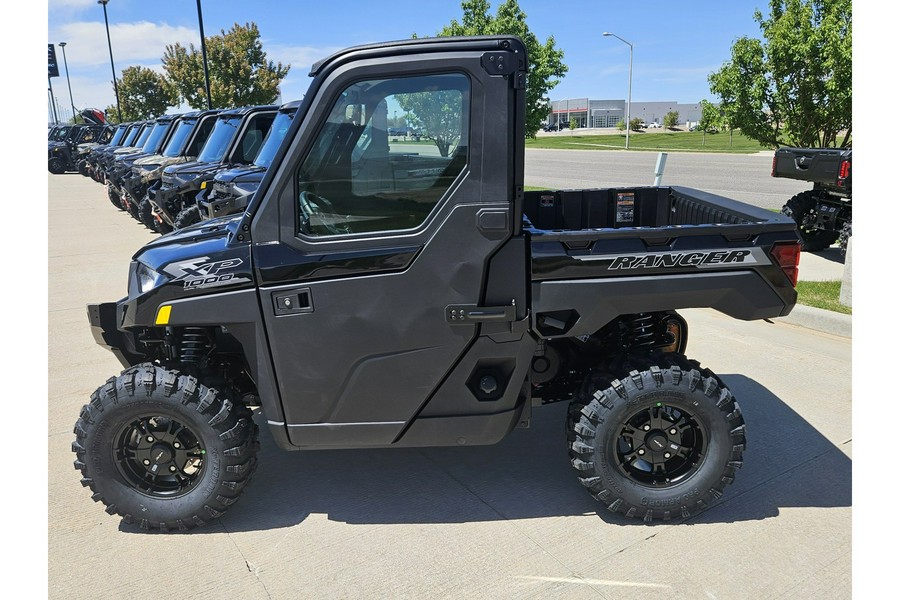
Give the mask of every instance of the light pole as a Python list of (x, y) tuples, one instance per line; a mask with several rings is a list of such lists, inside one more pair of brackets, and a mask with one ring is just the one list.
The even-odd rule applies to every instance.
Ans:
[(633, 45), (616, 34), (609, 32), (603, 32), (602, 36), (613, 36), (629, 46), (630, 53), (629, 64), (629, 71), (628, 94), (626, 109), (626, 136), (625, 149), (629, 149), (630, 119), (631, 89), (632, 85), (632, 75), (633, 53)]
[(48, 77), (48, 89), (50, 105), (53, 118), (54, 122), (54, 125), (59, 125), (59, 120), (56, 105), (54, 101), (54, 97), (53, 93), (52, 84), (50, 77)]
[(68, 90), (70, 95), (70, 101), (72, 110), (73, 120), (73, 125), (75, 122), (75, 118), (76, 112), (71, 87), (67, 63), (65, 48), (68, 42), (60, 42), (58, 45), (63, 49), (64, 62), (66, 73)]
[(103, 5), (104, 17), (106, 28), (110, 58), (112, 71), (114, 88), (116, 99), (117, 114), (119, 122), (122, 122), (122, 116), (119, 101), (119, 97), (116, 74), (114, 65), (108, 21), (107, 10), (106, 6), (109, 0), (98, 0), (98, 4)]
[(201, 5), (201, 0), (197, 0), (197, 5), (198, 17), (201, 41), (201, 45), (205, 82), (205, 88), (207, 99), (208, 109), (212, 109), (209, 74), (204, 32)]

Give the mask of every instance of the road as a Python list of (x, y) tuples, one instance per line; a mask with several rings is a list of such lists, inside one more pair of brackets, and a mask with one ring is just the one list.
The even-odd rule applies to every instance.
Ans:
[[(689, 354), (720, 374), (739, 400), (748, 428), (748, 445), (737, 480), (709, 510), (686, 521), (646, 525), (613, 516), (585, 492), (568, 465), (563, 435), (564, 404), (536, 409), (530, 430), (517, 430), (496, 446), (396, 450), (279, 452), (263, 428), (259, 470), (238, 505), (211, 526), (186, 535), (147, 534), (106, 514), (79, 482), (71, 448), (73, 423), (93, 390), (121, 369), (111, 354), (95, 345), (87, 325), (84, 304), (123, 297), (130, 254), (154, 236), (108, 202), (101, 186), (76, 174), (49, 176), (48, 553), (48, 597), (55, 599), (239, 598), (243, 599), (412, 598), (418, 599), (592, 598), (612, 600), (783, 598), (787, 599), (842, 600), (851, 597), (851, 340), (781, 323), (736, 321), (707, 310), (684, 311), (690, 325)], [(90, 236), (72, 223), (91, 223)], [(599, 160), (610, 153), (589, 153)]]
[[(771, 177), (772, 152), (744, 155), (730, 154), (673, 152), (668, 154), (662, 185), (677, 185), (695, 188), (765, 208), (779, 210), (790, 197), (812, 187), (806, 182)], [(562, 150), (527, 149), (525, 160), (525, 185), (558, 189), (652, 185), (658, 153), (638, 151)]]

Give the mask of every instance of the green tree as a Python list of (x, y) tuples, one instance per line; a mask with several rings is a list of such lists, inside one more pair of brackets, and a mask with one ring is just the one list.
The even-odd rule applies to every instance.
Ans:
[(527, 49), (529, 62), (527, 75), (525, 132), (527, 137), (535, 137), (548, 110), (546, 99), (549, 91), (559, 83), (559, 79), (567, 73), (568, 67), (562, 62), (564, 53), (556, 47), (555, 39), (552, 35), (542, 44), (526, 25), (526, 16), (516, 0), (506, 0), (498, 7), (496, 16), (489, 15), (490, 3), (486, 0), (463, 0), (461, 6), (463, 13), (462, 22), (454, 20), (438, 32), (437, 36), (462, 36), (512, 34), (521, 38)]
[(641, 129), (642, 119), (639, 117), (635, 117), (630, 120), (630, 131), (640, 131)]
[(706, 100), (701, 100), (701, 107), (702, 111), (700, 120), (698, 124), (700, 129), (705, 132), (713, 130), (717, 130), (724, 127), (723, 118), (723, 114), (718, 106)]
[(569, 124), (569, 128), (572, 132), (573, 131), (577, 128), (577, 123), (578, 123), (576, 119), (570, 119)]
[[(119, 102), (123, 120), (128, 121), (143, 120), (164, 114), (169, 107), (177, 105), (178, 101), (178, 94), (173, 85), (162, 75), (150, 69), (139, 66), (132, 66), (124, 69), (118, 82)], [(107, 108), (107, 114), (118, 116), (114, 106), (111, 111)]]
[(617, 121), (616, 128), (620, 131), (625, 131), (626, 127), (624, 119)]
[(841, 148), (850, 145), (852, 126), (852, 17), (851, 0), (770, 0), (770, 13), (767, 19), (757, 10), (753, 17), (760, 27), (763, 40), (743, 37), (734, 42), (731, 60), (709, 77), (710, 90), (720, 97), (726, 118), (731, 127), (740, 128), (743, 134), (768, 146), (829, 147), (837, 145), (839, 135)]
[[(213, 107), (220, 108), (238, 107), (272, 103), (277, 99), (279, 86), (291, 67), (268, 61), (260, 40), (259, 29), (255, 23), (249, 23), (243, 26), (235, 23), (229, 31), (206, 38), (211, 99)], [(163, 67), (181, 97), (191, 108), (207, 108), (202, 53), (191, 44), (186, 48), (177, 43), (167, 46), (162, 61)]]
[(449, 153), (449, 149), (458, 143), (461, 135), (460, 107), (462, 103), (459, 90), (444, 90), (422, 93), (402, 94), (394, 96), (402, 109), (408, 113), (408, 119), (411, 124), (425, 131), (428, 138), (434, 142), (442, 156), (446, 157)]
[(664, 116), (663, 121), (663, 127), (670, 129), (674, 129), (678, 125), (679, 121), (679, 111), (670, 111)]

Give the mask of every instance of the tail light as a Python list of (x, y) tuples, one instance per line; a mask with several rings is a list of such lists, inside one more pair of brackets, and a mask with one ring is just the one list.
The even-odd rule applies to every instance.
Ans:
[(773, 156), (772, 163), (771, 171), (771, 175), (772, 177), (776, 177), (776, 172), (777, 156)]
[(850, 176), (851, 164), (850, 160), (845, 160), (841, 162), (839, 171), (837, 185), (842, 187), (845, 183), (845, 180)]
[(783, 271), (790, 281), (793, 287), (796, 287), (798, 281), (800, 253), (800, 244), (798, 240), (795, 242), (783, 242), (774, 244), (769, 254), (775, 262)]

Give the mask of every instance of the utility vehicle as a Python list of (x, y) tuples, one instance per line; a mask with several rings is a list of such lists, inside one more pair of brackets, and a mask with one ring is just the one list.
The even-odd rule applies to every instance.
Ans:
[[(125, 369), (97, 387), (75, 422), (73, 448), (83, 484), (106, 510), (146, 529), (187, 530), (218, 518), (236, 502), (257, 467), (258, 429), (252, 410), (258, 408), (277, 445), (286, 450), (495, 444), (516, 428), (528, 428), (533, 408), (553, 402), (569, 403), (557, 440), (533, 439), (551, 452), (567, 452), (578, 481), (610, 510), (647, 522), (692, 516), (720, 497), (741, 466), (747, 437), (741, 409), (723, 379), (686, 356), (688, 326), (676, 309), (707, 306), (742, 320), (785, 316), (794, 307), (799, 248), (793, 221), (783, 215), (690, 188), (641, 187), (524, 191), (526, 46), (514, 36), (409, 40), (350, 48), (313, 65), (310, 88), (246, 211), (166, 234), (137, 251), (131, 263), (126, 298), (87, 306), (95, 341), (113, 352)], [(387, 135), (388, 116), (399, 109), (426, 127), (434, 147), (396, 143)]]

